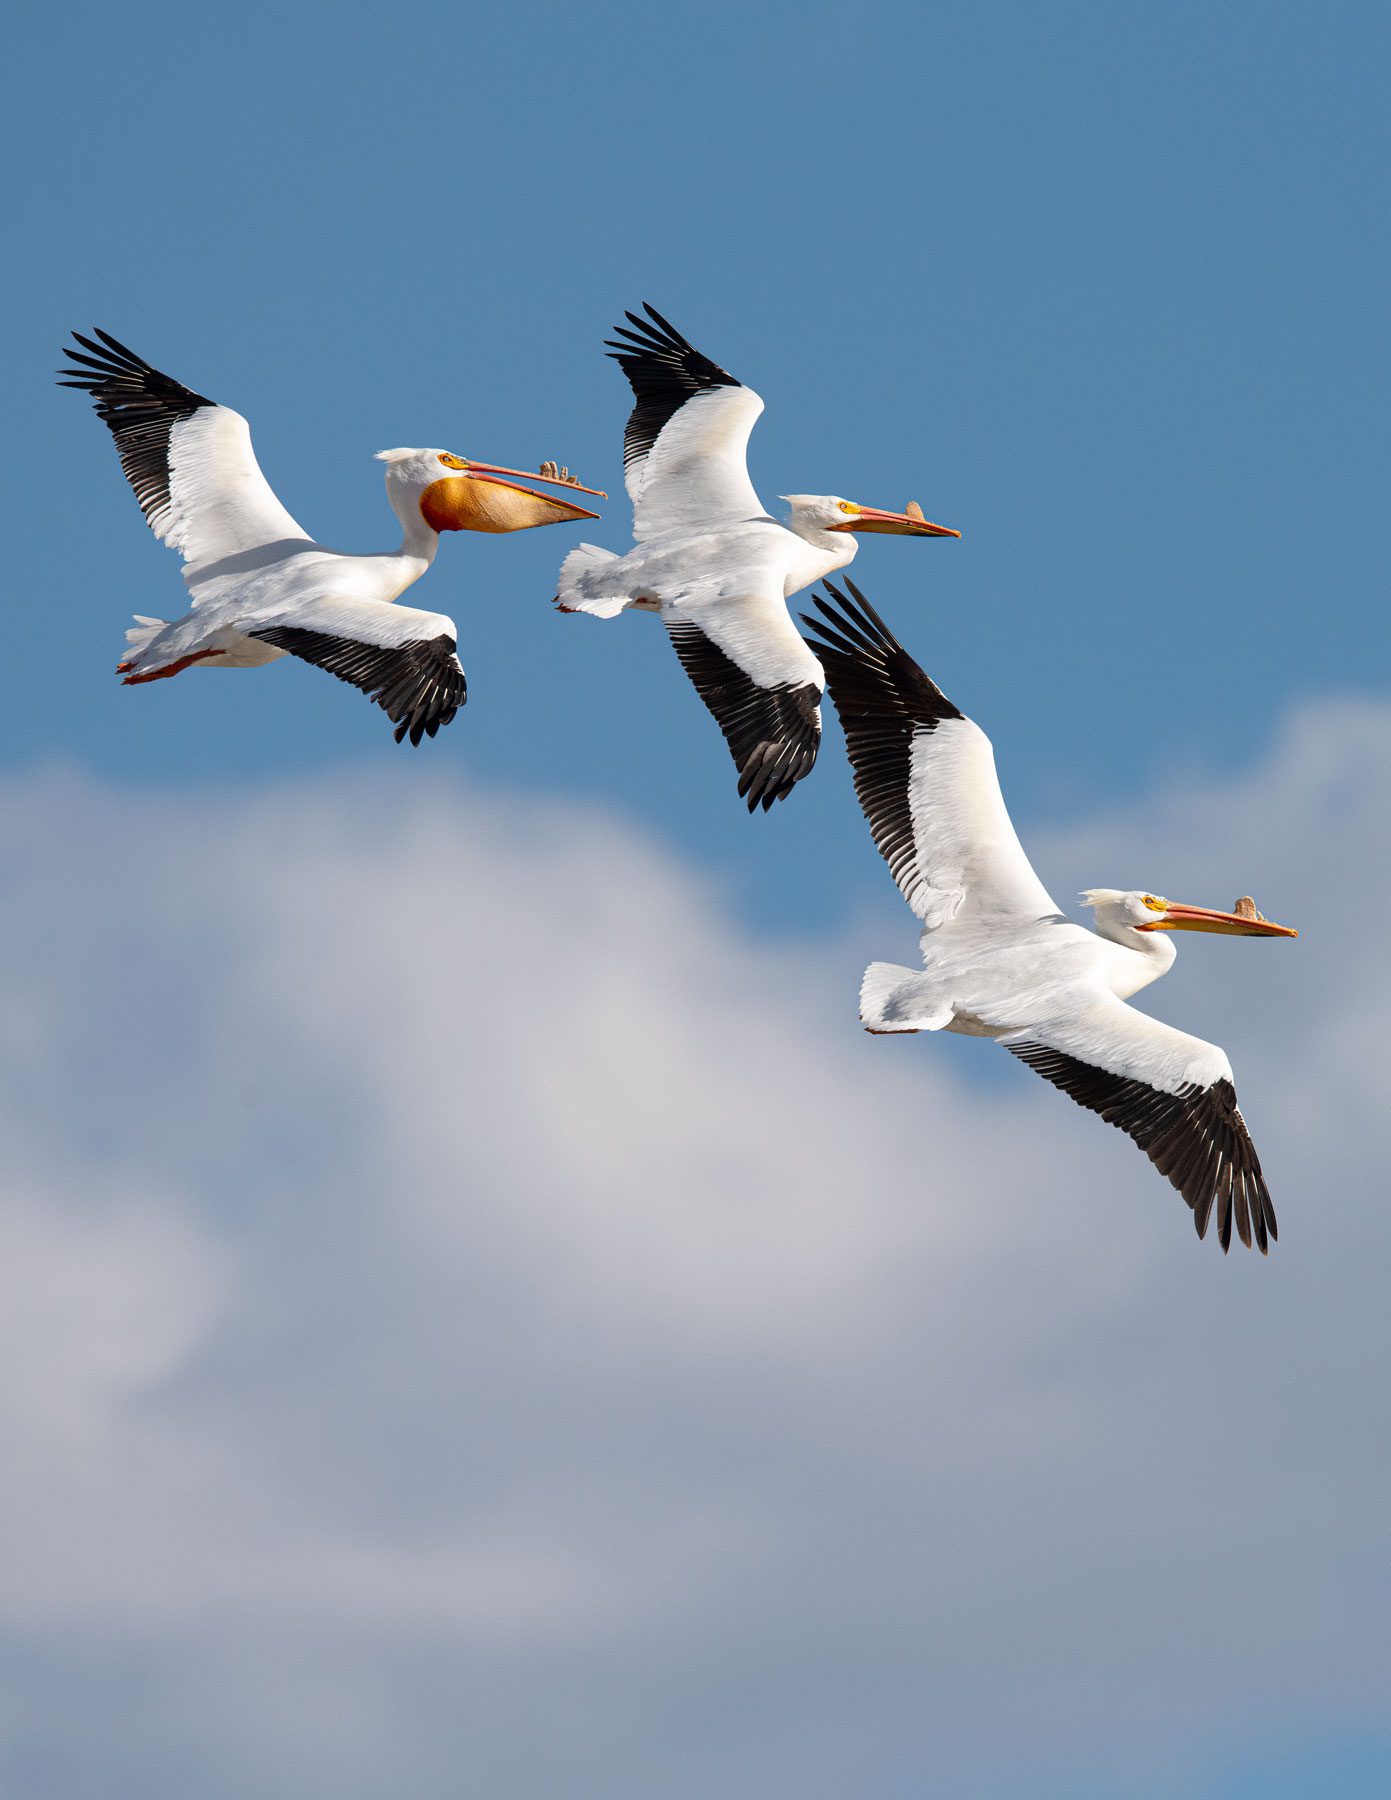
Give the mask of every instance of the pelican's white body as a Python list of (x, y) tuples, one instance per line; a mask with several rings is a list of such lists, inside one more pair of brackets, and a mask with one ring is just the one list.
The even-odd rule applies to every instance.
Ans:
[(209, 405), (174, 423), (169, 434), (169, 502), (149, 517), (155, 534), (185, 555), (183, 575), (192, 597), (192, 611), (172, 623), (142, 618), (128, 634), (130, 675), (138, 681), (194, 657), (199, 667), (256, 667), (287, 654), (246, 634), (256, 627), (293, 626), (385, 646), (456, 633), (452, 619), (404, 607), (385, 611), (432, 564), (440, 537), (419, 513), (419, 493), (440, 473), (439, 451), (385, 452), (387, 494), (403, 528), (403, 543), (397, 551), (363, 555), (332, 550), (313, 541), (279, 502), (257, 465), (246, 420), (232, 409)]
[(1005, 808), (989, 739), (971, 719), (948, 717), (912, 741), (909, 799), (916, 853), (899, 884), (922, 924), (922, 971), (877, 961), (867, 969), (861, 989), (861, 1020), (876, 1032), (939, 1030), (1003, 1040), (1038, 1037), (1077, 1056), (1173, 1092), (1194, 1081), (1204, 1087), (1232, 1073), (1224, 1051), (1120, 1004), (1169, 971), (1176, 955), (1173, 940), (1164, 934), (1135, 928), (1155, 918), (1132, 894), (1093, 890), (1095, 932), (1065, 918), (1032, 869)]
[(824, 527), (843, 518), (836, 497), (794, 496), (788, 527), (769, 517), (749, 479), (746, 463), (747, 438), (765, 403), (748, 387), (731, 385), (693, 395), (665, 426), (649, 454), (629, 466), (625, 478), (634, 509), (634, 547), (621, 556), (586, 543), (569, 554), (561, 570), (557, 597), (563, 609), (609, 619), (626, 609), (660, 611), (665, 619), (692, 622), (761, 686), (823, 684), (820, 667), (790, 620), (785, 600), (813, 582), (850, 564), (858, 548), (853, 534)]

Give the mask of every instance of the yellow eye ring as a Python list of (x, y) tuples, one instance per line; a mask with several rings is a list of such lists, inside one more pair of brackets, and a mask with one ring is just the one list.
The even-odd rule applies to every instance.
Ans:
[(838, 503), (840, 511), (847, 514), (854, 514), (861, 511), (860, 507), (852, 503), (842, 501)]

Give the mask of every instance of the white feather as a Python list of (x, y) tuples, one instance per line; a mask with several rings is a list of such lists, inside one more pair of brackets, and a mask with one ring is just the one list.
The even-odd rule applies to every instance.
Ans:
[(990, 740), (972, 720), (950, 718), (916, 735), (913, 743), (909, 794), (915, 850), (910, 883), (905, 882), (905, 897), (930, 931), (950, 922), (960, 914), (1004, 914), (1029, 919), (1057, 913), (1059, 909), (1037, 878), (1014, 830), (1001, 793)]
[(760, 397), (746, 386), (729, 386), (704, 390), (686, 401), (665, 425), (647, 455), (631, 466), (625, 478), (634, 504), (634, 536), (638, 543), (676, 531), (687, 531), (766, 516), (747, 472), (746, 453), (751, 429), (765, 406)]
[(169, 502), (149, 517), (156, 535), (184, 554), (188, 573), (236, 554), (287, 541), (308, 541), (306, 533), (283, 507), (265, 479), (253, 452), (249, 424), (239, 413), (222, 406), (203, 407), (172, 425), (169, 440)]
[(920, 971), (885, 962), (873, 962), (865, 970), (860, 991), (860, 1019), (868, 1028), (881, 1032), (911, 1032), (942, 1029), (950, 1022), (952, 1014), (949, 1006), (944, 1006), (934, 984)]
[(1040, 1042), (1091, 1065), (1171, 1094), (1193, 1084), (1204, 1089), (1220, 1079), (1232, 1080), (1231, 1064), (1221, 1048), (1145, 1015), (1109, 993), (1076, 1010), (1062, 1009), (1056, 1016), (1037, 1019), (1028, 1028), (1003, 1036), (1004, 1044), (1017, 1040)]

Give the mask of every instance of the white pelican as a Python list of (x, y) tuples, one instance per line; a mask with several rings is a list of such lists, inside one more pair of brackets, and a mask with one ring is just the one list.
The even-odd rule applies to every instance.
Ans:
[[(123, 468), (152, 530), (182, 554), (193, 610), (173, 623), (141, 616), (126, 635), (131, 648), (118, 668), (129, 686), (170, 677), (191, 666), (253, 668), (291, 653), (358, 687), (387, 712), (401, 738), (416, 744), (452, 719), (467, 695), (452, 619), (391, 603), (432, 564), (442, 530), (503, 532), (598, 515), (561, 499), (532, 492), (512, 479), (523, 473), (429, 449), (385, 450), (387, 496), (405, 532), (400, 550), (367, 556), (334, 551), (314, 542), (280, 504), (255, 459), (247, 420), (158, 371), (100, 329), (97, 342), (78, 334), (60, 385), (85, 389), (113, 435)], [(579, 489), (579, 484), (549, 463), (533, 479)]]
[(819, 745), (822, 672), (787, 614), (786, 598), (853, 559), (860, 531), (957, 538), (961, 533), (929, 523), (914, 503), (903, 514), (862, 506), (836, 496), (787, 495), (791, 513), (786, 528), (769, 517), (752, 486), (746, 466), (746, 444), (764, 401), (695, 348), (648, 304), (646, 321), (629, 311), (609, 350), (628, 376), (636, 401), (625, 430), (625, 481), (634, 509), (635, 548), (621, 557), (593, 545), (581, 544), (563, 562), (557, 598), (561, 610), (610, 617), (629, 607), (659, 612), (683, 666), (727, 740), (750, 812), (784, 798), (813, 767)]
[(987, 737), (947, 699), (901, 646), (853, 583), (848, 598), (827, 582), (839, 610), (816, 598), (823, 621), (806, 616), (846, 738), (857, 793), (878, 848), (922, 927), (923, 972), (876, 961), (866, 970), (860, 994), (861, 1019), (873, 1033), (945, 1030), (994, 1039), (1078, 1102), (1128, 1133), (1191, 1207), (1200, 1239), (1215, 1206), (1221, 1248), (1229, 1249), (1233, 1216), (1242, 1242), (1265, 1251), (1278, 1232), (1270, 1195), (1236, 1098), (1230, 1065), (1223, 1050), (1133, 1010), (1125, 1000), (1167, 972), (1176, 956), (1169, 932), (1188, 930), (1266, 937), (1298, 934), (1262, 919), (1248, 899), (1231, 913), (1177, 904), (1148, 892), (1091, 889), (1080, 896), (1094, 911), (1095, 933), (1065, 919), (1036, 876), (1009, 821)]

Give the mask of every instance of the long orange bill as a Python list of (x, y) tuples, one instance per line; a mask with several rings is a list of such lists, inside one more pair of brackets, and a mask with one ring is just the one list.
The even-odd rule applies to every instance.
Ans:
[(539, 481), (604, 498), (608, 497), (604, 491), (591, 489), (566, 476), (545, 474), (537, 471), (518, 470), (497, 465), (491, 465), (470, 459), (461, 459), (467, 465), (462, 472), (473, 475), (510, 477), (529, 482)]
[(1139, 925), (1136, 929), (1147, 931), (1162, 930), (1190, 930), (1235, 935), (1298, 937), (1298, 930), (1273, 923), (1256, 916), (1170, 903), (1161, 916), (1150, 922)]
[(911, 511), (895, 512), (868, 507), (861, 507), (841, 525), (832, 528), (850, 532), (865, 532), (904, 535), (920, 535), (961, 538), (960, 531), (935, 524), (925, 519), (915, 506)]

